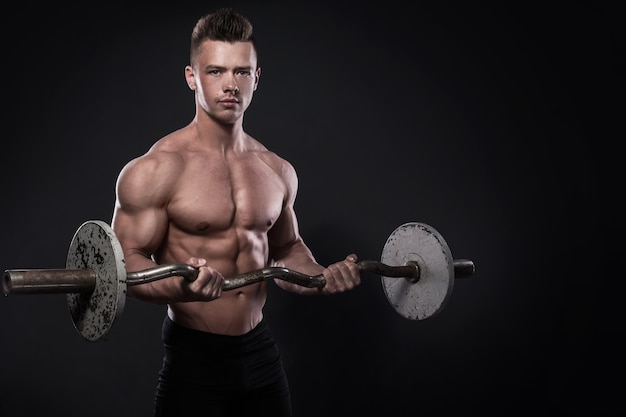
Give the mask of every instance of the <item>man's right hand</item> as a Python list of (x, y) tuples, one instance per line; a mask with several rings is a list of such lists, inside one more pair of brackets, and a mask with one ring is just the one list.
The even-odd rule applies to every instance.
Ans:
[(207, 259), (191, 257), (186, 263), (199, 269), (198, 277), (193, 281), (189, 281), (183, 278), (182, 281), (182, 288), (185, 294), (185, 301), (210, 301), (219, 298), (222, 293), (224, 278), (220, 272), (207, 265)]

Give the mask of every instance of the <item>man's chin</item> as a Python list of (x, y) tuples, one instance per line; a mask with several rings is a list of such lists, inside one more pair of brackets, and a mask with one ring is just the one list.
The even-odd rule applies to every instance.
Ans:
[(218, 123), (225, 126), (232, 125), (236, 124), (241, 118), (242, 114), (238, 112), (230, 111), (223, 111), (216, 115), (213, 115), (212, 118), (214, 120)]

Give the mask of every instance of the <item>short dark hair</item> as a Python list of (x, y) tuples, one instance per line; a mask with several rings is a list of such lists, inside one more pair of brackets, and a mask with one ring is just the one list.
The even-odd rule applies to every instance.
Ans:
[(231, 42), (251, 42), (255, 52), (258, 56), (256, 41), (253, 35), (253, 27), (248, 18), (231, 8), (223, 8), (201, 17), (197, 22), (192, 32), (190, 52), (190, 62), (193, 63), (201, 45), (205, 40), (209, 40)]

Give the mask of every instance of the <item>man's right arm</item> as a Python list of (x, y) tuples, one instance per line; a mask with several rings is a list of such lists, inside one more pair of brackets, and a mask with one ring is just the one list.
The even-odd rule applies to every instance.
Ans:
[[(169, 223), (166, 204), (172, 192), (182, 162), (178, 161), (175, 155), (160, 156), (143, 156), (128, 163), (121, 171), (116, 184), (116, 200), (112, 223), (112, 227), (122, 247), (127, 271), (132, 272), (151, 268), (157, 265), (152, 258), (152, 254), (159, 248), (165, 238)], [(186, 262), (201, 269), (198, 277), (192, 284), (179, 276), (166, 278), (144, 284), (128, 286), (128, 295), (144, 301), (158, 304), (215, 299), (221, 295), (221, 284), (223, 277), (206, 266), (204, 259), (190, 258)]]

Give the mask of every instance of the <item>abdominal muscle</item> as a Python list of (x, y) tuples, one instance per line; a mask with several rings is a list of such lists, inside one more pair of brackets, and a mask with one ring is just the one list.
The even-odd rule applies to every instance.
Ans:
[(224, 291), (219, 299), (206, 302), (173, 303), (168, 305), (168, 316), (175, 322), (186, 327), (215, 334), (230, 335), (242, 335), (253, 329), (261, 320), (263, 316), (262, 310), (266, 297), (266, 283), (262, 282), (230, 291)]
[[(216, 269), (227, 279), (231, 277), (265, 267), (267, 258), (267, 242), (264, 234), (234, 229), (230, 229), (220, 233), (216, 236), (187, 236), (179, 230), (170, 230), (167, 249), (160, 252), (158, 263), (179, 262), (192, 256), (206, 258), (208, 266)], [(169, 303), (168, 308), (168, 315), (175, 322), (186, 327), (215, 334), (232, 335), (242, 335), (253, 329), (263, 318), (263, 309), (267, 295), (267, 282), (261, 282), (222, 292), (220, 298), (210, 301)], [(184, 247), (178, 242), (184, 242)]]

